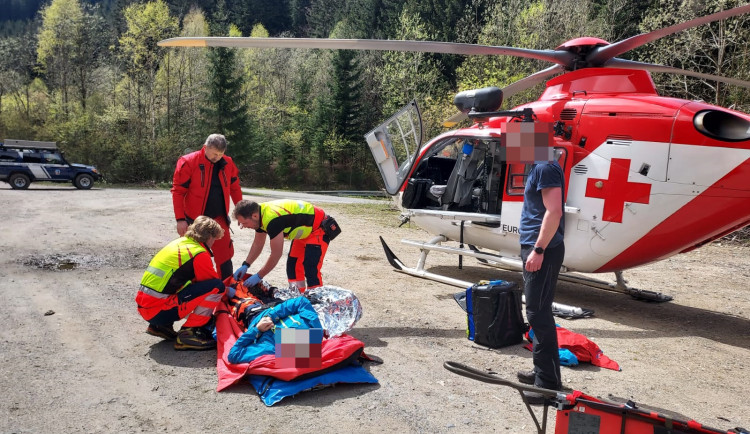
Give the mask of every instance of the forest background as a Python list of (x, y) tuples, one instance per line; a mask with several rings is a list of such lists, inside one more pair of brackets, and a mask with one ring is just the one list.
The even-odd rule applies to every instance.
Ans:
[[(550, 65), (530, 60), (497, 56), (463, 56), (419, 53), (287, 49), (161, 48), (155, 43), (174, 36), (271, 36), (432, 40), (549, 49), (577, 36), (595, 36), (611, 42), (746, 3), (725, 0), (237, 0), (152, 1), (108, 0), (0, 0), (0, 141), (4, 138), (57, 141), (69, 160), (96, 165), (110, 183), (160, 183), (170, 181), (178, 156), (199, 148), (208, 133), (225, 133), (230, 143), (229, 153), (239, 166), (243, 186), (306, 189), (375, 189), (382, 182), (362, 136), (412, 99), (422, 108), (425, 139), (442, 131), (441, 122), (455, 112), (451, 99), (457, 91), (487, 86), (502, 87)], [(695, 71), (750, 80), (750, 13), (664, 38), (621, 56), (628, 59), (662, 64)], [(679, 76), (653, 74), (660, 93), (681, 98), (699, 99), (746, 112), (750, 111), (750, 92), (746, 89)], [(503, 108), (538, 98), (542, 85), (511, 98)]]

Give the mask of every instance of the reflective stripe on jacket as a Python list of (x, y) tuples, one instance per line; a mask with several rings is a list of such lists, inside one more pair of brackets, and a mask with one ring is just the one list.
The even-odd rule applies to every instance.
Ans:
[(260, 203), (260, 210), (261, 220), (259, 232), (267, 232), (270, 238), (273, 238), (280, 233), (284, 232), (284, 237), (291, 240), (307, 238), (313, 230), (318, 228), (325, 215), (324, 211), (307, 202), (296, 200), (277, 200)]
[[(190, 278), (194, 278), (195, 274), (193, 270), (193, 259), (198, 255), (208, 251), (203, 245), (192, 239), (187, 237), (181, 237), (171, 242), (157, 253), (150, 262), (141, 280), (141, 285), (160, 293), (175, 293), (181, 289), (190, 282)], [(178, 270), (187, 268), (189, 267), (189, 272), (178, 273)], [(178, 278), (184, 273), (185, 278)], [(177, 273), (176, 279), (171, 278)]]

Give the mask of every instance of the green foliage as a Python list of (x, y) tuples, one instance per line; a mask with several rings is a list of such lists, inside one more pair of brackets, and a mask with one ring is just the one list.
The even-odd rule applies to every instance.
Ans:
[(137, 3), (127, 7), (124, 11), (124, 15), (127, 26), (127, 30), (119, 39), (121, 51), (126, 61), (126, 70), (136, 81), (145, 81), (153, 76), (160, 64), (164, 49), (157, 46), (157, 41), (174, 36), (177, 32), (177, 20), (170, 15), (167, 5), (161, 0), (141, 4)]
[[(433, 57), (425, 53), (395, 52), (386, 52), (383, 56), (383, 73), (379, 75), (380, 87), (382, 94), (384, 110), (388, 114), (394, 112), (409, 101), (415, 99), (419, 101), (423, 101), (431, 96), (442, 95), (450, 88), (448, 84), (442, 80), (439, 63)], [(404, 10), (399, 17), (399, 28), (396, 38), (410, 40), (436, 40), (435, 35), (431, 34), (417, 14)]]
[[(487, 4), (487, 14), (486, 23), (478, 34), (478, 43), (485, 45), (494, 45), (540, 49), (550, 49), (556, 47), (565, 41), (582, 36), (595, 36), (606, 40), (610, 39), (616, 19), (622, 21), (621, 14), (612, 12), (612, 8), (626, 0), (613, 0), (605, 2), (594, 0), (560, 0), (553, 2), (542, 0), (530, 2), (522, 0), (510, 0), (493, 4)], [(460, 88), (465, 89), (493, 86), (504, 87), (531, 74), (548, 67), (548, 63), (507, 56), (475, 56), (467, 59), (458, 71)], [(519, 94), (505, 101), (503, 107), (508, 108), (536, 98), (544, 88), (540, 85)]]
[(206, 102), (201, 109), (205, 131), (221, 131), (233, 145), (241, 145), (238, 147), (233, 146), (233, 152), (238, 154), (250, 150), (246, 148), (251, 140), (247, 109), (242, 91), (242, 77), (235, 49), (218, 48), (208, 50), (209, 64), (209, 77), (208, 88), (209, 94)]
[(50, 5), (41, 12), (43, 23), (38, 39), (37, 60), (50, 79), (60, 91), (62, 109), (67, 114), (68, 110), (69, 90), (74, 72), (77, 55), (82, 41), (80, 35), (84, 29), (83, 11), (78, 0), (53, 0)]
[[(747, 41), (750, 37), (750, 15), (746, 14), (694, 28), (680, 33), (672, 37), (661, 39), (638, 49), (639, 57), (644, 61), (662, 64), (693, 71), (726, 76), (750, 81), (750, 60)], [(720, 83), (694, 79), (672, 74), (654, 74), (654, 80), (658, 87), (666, 93), (688, 99), (702, 99), (718, 105), (731, 105), (743, 111), (750, 109), (750, 96), (747, 89), (742, 89)], [(641, 31), (649, 31), (745, 4), (747, 2), (736, 0), (711, 0), (707, 1), (681, 0), (663, 0), (648, 9), (641, 24)]]

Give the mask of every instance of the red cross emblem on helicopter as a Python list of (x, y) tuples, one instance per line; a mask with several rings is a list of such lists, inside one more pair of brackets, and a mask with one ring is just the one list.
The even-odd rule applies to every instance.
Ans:
[(599, 179), (591, 178), (587, 180), (585, 196), (604, 200), (602, 220), (607, 221), (622, 223), (623, 214), (625, 202), (649, 203), (649, 198), (651, 185), (647, 183), (640, 183), (628, 182), (628, 174), (631, 160), (613, 158), (611, 161), (608, 179)]

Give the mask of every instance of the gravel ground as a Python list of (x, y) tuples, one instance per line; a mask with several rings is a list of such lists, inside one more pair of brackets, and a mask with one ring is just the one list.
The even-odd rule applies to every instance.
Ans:
[[(0, 343), (0, 432), (308, 432), (479, 432), (528, 433), (536, 430), (516, 391), (506, 387), (485, 384), (449, 373), (441, 366), (445, 360), (457, 361), (513, 379), (515, 371), (531, 367), (531, 354), (519, 345), (490, 351), (465, 339), (465, 317), (451, 297), (456, 288), (394, 272), (385, 260), (378, 236), (383, 236), (400, 259), (413, 266), (418, 255), (399, 242), (402, 238), (427, 239), (428, 234), (415, 227), (398, 227), (397, 212), (387, 204), (322, 204), (338, 220), (345, 232), (332, 243), (323, 270), (325, 282), (355, 291), (363, 305), (364, 315), (351, 334), (366, 343), (366, 352), (384, 360), (383, 364), (366, 366), (381, 382), (377, 385), (344, 385), (299, 394), (268, 409), (247, 383), (216, 393), (215, 352), (175, 352), (170, 344), (145, 334), (146, 323), (137, 315), (133, 298), (142, 273), (152, 255), (175, 236), (169, 192), (157, 190), (97, 189), (86, 191), (34, 184), (28, 191), (14, 191), (3, 183), (0, 187), (0, 221), (4, 222), (0, 244)], [(710, 426), (725, 429), (742, 426), (750, 429), (750, 407), (746, 398), (750, 375), (750, 293), (749, 248), (715, 244), (625, 273), (631, 285), (675, 296), (673, 303), (650, 303), (569, 283), (559, 283), (557, 301), (595, 310), (594, 318), (558, 321), (562, 326), (587, 336), (623, 368), (621, 373), (586, 365), (562, 369), (564, 385), (595, 396), (633, 400), (644, 406), (676, 412)], [(520, 275), (485, 267), (468, 258), (460, 271), (455, 258), (434, 252), (428, 261), (431, 270), (465, 280), (498, 279), (520, 281)], [(253, 240), (251, 232), (233, 226), (238, 264)], [(286, 282), (282, 265), (266, 278), (278, 287)]]

